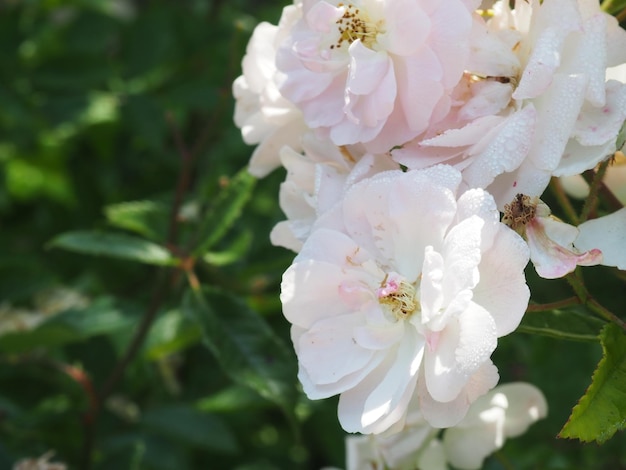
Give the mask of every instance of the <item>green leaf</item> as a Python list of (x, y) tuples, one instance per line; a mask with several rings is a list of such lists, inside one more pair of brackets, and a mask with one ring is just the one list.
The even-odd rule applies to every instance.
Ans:
[(223, 453), (233, 453), (237, 451), (237, 443), (231, 430), (216, 416), (199, 411), (187, 405), (175, 405), (147, 412), (142, 419), (142, 426), (159, 435), (172, 438), (190, 446), (206, 449)]
[(95, 301), (89, 306), (83, 309), (71, 309), (52, 316), (32, 329), (28, 330), (11, 332), (5, 334), (0, 337), (0, 352), (11, 353), (19, 353), (42, 347), (52, 347), (83, 340), (93, 336), (115, 332), (131, 327), (134, 323), (135, 319), (126, 315), (116, 307), (111, 299), (105, 297)]
[(152, 360), (158, 360), (164, 357), (180, 351), (200, 341), (201, 337), (201, 331), (197, 322), (183, 315), (180, 310), (171, 310), (159, 317), (152, 327), (146, 340), (145, 351), (146, 356)]
[(238, 385), (233, 385), (219, 392), (207, 397), (198, 400), (195, 405), (197, 409), (206, 412), (216, 412), (220, 413), (235, 412), (248, 409), (267, 407), (271, 403), (264, 399), (257, 393), (246, 386)]
[(240, 216), (243, 208), (251, 196), (255, 185), (256, 179), (248, 173), (247, 167), (238, 172), (228, 183), (217, 196), (205, 214), (200, 230), (200, 242), (193, 254), (201, 255), (211, 248), (224, 237), (232, 226)]
[(582, 309), (574, 309), (545, 311), (546, 312), (535, 312), (527, 313), (523, 318), (521, 323), (516, 331), (518, 332), (546, 336), (565, 340), (597, 342), (599, 333), (606, 322), (591, 316)]
[(202, 258), (205, 262), (214, 266), (224, 266), (235, 262), (242, 258), (250, 246), (253, 238), (252, 231), (244, 231), (232, 241), (228, 247), (224, 251), (216, 252), (208, 252)]
[(164, 205), (150, 200), (134, 201), (111, 205), (105, 207), (105, 214), (109, 223), (114, 226), (123, 229), (131, 231), (150, 239), (159, 239), (164, 232), (168, 215), (168, 211)]
[(616, 14), (626, 7), (626, 0), (604, 0), (601, 6), (604, 11), (610, 14)]
[(59, 248), (75, 252), (93, 255), (118, 258), (156, 265), (173, 265), (177, 263), (177, 259), (171, 256), (170, 252), (162, 246), (156, 244), (134, 236), (118, 233), (87, 231), (77, 231), (73, 232), (67, 232), (57, 236), (47, 245), (52, 248)]
[(293, 354), (260, 316), (239, 299), (213, 289), (207, 288), (202, 291), (187, 291), (182, 307), (191, 315), (195, 317), (202, 327), (205, 345), (211, 350), (224, 370), (235, 382), (249, 386), (265, 398), (279, 405), (288, 413), (292, 413), (296, 397), (294, 382), (296, 375), (295, 358)]
[(596, 441), (599, 445), (611, 438), (615, 432), (626, 428), (626, 336), (622, 329), (613, 324), (607, 324), (600, 335), (603, 351), (603, 355), (592, 378), (592, 382), (586, 392), (573, 409), (570, 417), (559, 434), (559, 438), (574, 438), (586, 442)]

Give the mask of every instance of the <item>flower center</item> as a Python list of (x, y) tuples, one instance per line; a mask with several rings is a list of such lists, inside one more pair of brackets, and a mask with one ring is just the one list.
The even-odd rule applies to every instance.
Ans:
[(517, 194), (510, 204), (505, 204), (502, 222), (510, 227), (518, 233), (523, 234), (526, 225), (535, 217), (537, 209), (537, 199), (523, 194)]
[(375, 44), (378, 31), (377, 24), (370, 21), (368, 16), (365, 12), (351, 4), (338, 3), (338, 8), (343, 8), (344, 12), (342, 17), (337, 20), (339, 36), (337, 42), (331, 45), (329, 49), (334, 49), (341, 48), (344, 43), (348, 45), (358, 39), (367, 47), (371, 48)]
[(420, 304), (416, 297), (416, 288), (396, 273), (392, 273), (386, 275), (381, 284), (381, 286), (377, 291), (378, 299), (385, 312), (390, 314), (397, 320), (409, 318), (414, 312), (420, 310)]

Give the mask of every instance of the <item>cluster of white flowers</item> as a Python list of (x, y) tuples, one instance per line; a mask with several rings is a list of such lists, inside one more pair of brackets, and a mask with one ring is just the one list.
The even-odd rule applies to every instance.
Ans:
[[(626, 256), (618, 248), (626, 234), (626, 210), (573, 227), (551, 216), (549, 207), (539, 199), (553, 177), (581, 174), (615, 154), (620, 130), (626, 119), (626, 83), (608, 77), (607, 69), (626, 62), (626, 31), (593, 0), (539, 0), (497, 1), (489, 11), (478, 10), (478, 0), (296, 0), (285, 8), (277, 26), (259, 23), (249, 43), (241, 75), (232, 86), (237, 100), (235, 119), (247, 143), (258, 143), (249, 170), (259, 178), (282, 165), (288, 170), (278, 198), (286, 217), (271, 233), (272, 242), (298, 253), (283, 277), (281, 299), (299, 362), (299, 378), (308, 397), (316, 400), (340, 394), (338, 416), (345, 431), (386, 436), (379, 442), (383, 464), (395, 469), (391, 448), (402, 448), (406, 433), (419, 433), (416, 446), (422, 457), (445, 447), (445, 460), (462, 469), (459, 458), (473, 450), (476, 466), (508, 436), (518, 435), (531, 421), (520, 421), (497, 401), (506, 391), (486, 395), (500, 379), (491, 357), (499, 338), (516, 330), (531, 298), (523, 272), (530, 258), (542, 278), (562, 277), (579, 265), (603, 264), (626, 267)], [(463, 430), (475, 426), (500, 433), (487, 452), (479, 432), (473, 437)], [(534, 420), (546, 414), (545, 401), (533, 390)], [(445, 432), (442, 444), (433, 439), (433, 429), (457, 426)]]

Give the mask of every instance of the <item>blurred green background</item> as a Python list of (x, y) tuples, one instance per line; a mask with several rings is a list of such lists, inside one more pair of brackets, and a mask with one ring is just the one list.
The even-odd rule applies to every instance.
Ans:
[[(232, 123), (231, 83), (238, 75), (247, 40), (258, 21), (277, 22), (283, 4), (274, 0), (0, 0), (0, 397), (0, 469), (10, 468), (19, 459), (40, 456), (50, 450), (70, 468), (119, 469), (318, 469), (324, 466), (344, 467), (344, 437), (336, 418), (336, 399), (310, 403), (297, 390), (295, 363), (278, 297), (280, 278), (294, 255), (269, 245), (269, 230), (282, 218), (276, 196), (285, 172), (279, 171), (255, 184), (239, 171), (246, 166), (251, 152)], [(596, 342), (572, 342), (518, 333), (502, 339), (494, 358), (504, 381), (525, 380), (537, 385), (547, 394), (550, 416), (486, 462), (487, 469), (613, 469), (626, 468), (626, 447), (622, 433), (600, 448), (554, 438), (587, 385), (602, 351)], [(268, 340), (278, 352), (251, 367), (264, 378), (284, 375), (278, 392), (224, 367), (232, 358), (215, 354), (208, 323), (197, 322), (184, 305), (185, 277), (159, 267), (114, 258), (87, 256), (52, 248), (48, 242), (63, 232), (82, 230), (140, 236), (162, 246), (171, 240), (168, 223), (181, 169), (187, 156), (192, 161), (177, 220), (176, 251), (198, 246), (203, 227), (219, 219), (220, 207), (237, 198), (241, 203), (218, 240), (200, 255), (193, 269), (201, 284), (213, 287), (209, 303), (240, 357), (254, 362)], [(132, 338), (133, 332), (164, 282), (168, 295), (157, 303), (154, 325), (110, 395), (100, 402), (97, 397)], [(540, 283), (528, 273), (538, 301), (547, 302), (572, 295), (560, 280)], [(269, 328), (260, 338), (253, 316), (260, 317)], [(619, 285), (595, 286), (609, 293)]]

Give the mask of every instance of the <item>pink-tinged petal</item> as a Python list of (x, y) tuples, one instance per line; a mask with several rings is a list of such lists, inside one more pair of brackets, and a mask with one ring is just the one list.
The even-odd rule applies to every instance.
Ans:
[(252, 155), (249, 165), (249, 172), (258, 178), (262, 178), (280, 166), (279, 152), (282, 147), (287, 146), (296, 151), (301, 150), (301, 145), (300, 141), (302, 136), (306, 131), (306, 127), (300, 116), (284, 126), (278, 128), (265, 137), (263, 141), (257, 146)]
[(394, 353), (388, 355), (384, 362), (359, 383), (359, 386), (345, 392), (340, 396), (338, 412), (340, 422), (344, 430), (348, 432), (379, 433), (383, 432), (405, 416), (408, 404), (413, 393), (423, 352), (423, 340), (414, 332), (407, 335)]
[(585, 171), (593, 168), (598, 164), (614, 153), (616, 149), (616, 133), (612, 139), (601, 145), (589, 146), (581, 145), (577, 140), (573, 139), (569, 140), (559, 165), (552, 173), (554, 176), (563, 177), (579, 175)]
[(427, 147), (461, 147), (473, 145), (480, 141), (488, 132), (497, 127), (506, 119), (498, 116), (486, 116), (475, 120), (461, 128), (455, 129), (450, 129), (443, 132), (435, 137), (421, 141), (420, 145)]
[(571, 73), (581, 73), (589, 76), (589, 82), (586, 94), (586, 99), (595, 106), (603, 106), (605, 102), (605, 76), (607, 53), (606, 31), (609, 15), (599, 12), (583, 22), (584, 34), (576, 34), (571, 36), (572, 40), (566, 42), (564, 50), (564, 67)]
[(343, 232), (321, 228), (312, 233), (309, 241), (295, 260), (293, 266), (299, 264), (300, 260), (307, 261), (314, 260), (317, 262), (323, 262), (336, 265), (342, 267), (355, 267), (372, 256)]
[(440, 62), (430, 49), (424, 49), (421, 53), (408, 57), (394, 60), (395, 69), (398, 85), (399, 104), (410, 129), (417, 135), (426, 129), (434, 108), (443, 95), (444, 89), (441, 83), (443, 73)]
[(483, 460), (493, 452), (503, 447), (506, 438), (515, 437), (524, 433), (530, 425), (547, 415), (547, 404), (545, 398), (539, 389), (529, 384), (520, 382), (501, 385), (479, 398), (472, 405), (465, 418), (457, 426), (444, 431), (444, 446), (450, 462), (456, 467), (462, 469), (477, 469), (482, 467)]
[(510, 105), (512, 89), (512, 84), (487, 81), (482, 81), (471, 85), (472, 97), (459, 109), (459, 119), (472, 122), (481, 117), (493, 117), (503, 111)]
[(338, 8), (331, 4), (324, 1), (318, 1), (314, 3), (310, 2), (306, 2), (304, 6), (304, 18), (310, 28), (317, 32), (328, 33), (335, 27), (336, 22), (343, 14), (342, 9)]
[(277, 50), (276, 58), (276, 65), (279, 72), (277, 76), (278, 87), (281, 93), (290, 101), (297, 104), (303, 101), (314, 99), (329, 87), (335, 77), (333, 73), (316, 73), (302, 66), (301, 62), (293, 50), (284, 47)]
[(443, 257), (430, 246), (427, 246), (425, 251), (423, 268), (422, 269), (422, 279), (420, 285), (420, 301), (422, 309), (422, 322), (427, 323), (434, 319), (439, 313), (443, 306), (443, 292), (444, 262)]
[(504, 410), (500, 409), (490, 410), (492, 415), (498, 415), (499, 419), (494, 419), (485, 423), (478, 429), (470, 428), (470, 429), (454, 427), (447, 429), (444, 433), (443, 443), (446, 455), (450, 463), (456, 468), (463, 470), (477, 470), (482, 468), (485, 458), (498, 449), (502, 447), (504, 441), (503, 432)]
[(578, 227), (580, 233), (574, 243), (577, 249), (583, 251), (590, 251), (598, 248), (603, 253), (603, 259), (601, 264), (608, 266), (614, 266), (622, 270), (626, 270), (626, 251), (624, 248), (626, 245), (626, 207), (606, 216), (605, 216), (585, 222)]
[(501, 226), (490, 249), (483, 254), (479, 268), (481, 275), (480, 281), (473, 291), (473, 301), (489, 312), (496, 324), (496, 333), (498, 337), (506, 335), (515, 330), (519, 324), (527, 307), (530, 296), (530, 292), (525, 282), (524, 269), (529, 259), (529, 250), (527, 245), (521, 237), (507, 227)]
[(345, 278), (345, 274), (339, 266), (324, 262), (317, 262), (310, 259), (293, 265), (285, 272), (281, 286), (281, 301), (283, 305), (283, 312), (288, 321), (301, 327), (308, 328), (318, 320), (331, 316), (351, 313), (352, 309), (342, 301), (339, 291), (339, 286)]
[[(437, 432), (423, 420), (418, 424), (407, 424), (401, 431), (394, 434), (388, 432), (381, 436), (377, 436), (374, 438), (378, 449), (382, 455), (387, 468), (398, 469), (412, 467), (417, 457), (433, 438), (433, 434)], [(433, 467), (420, 467), (430, 469)], [(361, 470), (368, 467), (361, 467)]]
[(533, 101), (537, 111), (537, 123), (532, 147), (529, 153), (528, 157), (537, 168), (548, 171), (552, 171), (558, 166), (583, 104), (584, 100), (584, 92), (588, 82), (587, 76), (581, 75), (567, 75), (559, 73), (554, 75), (550, 89)]
[(275, 225), (270, 233), (270, 241), (272, 245), (286, 248), (297, 253), (301, 250), (303, 244), (301, 237), (304, 233), (300, 226), (289, 221), (281, 221)]
[(336, 76), (328, 85), (325, 89), (310, 99), (300, 101), (299, 105), (308, 126), (315, 128), (334, 125), (340, 122), (344, 119), (343, 106), (343, 99), (345, 83), (345, 76)]
[[(600, 250), (594, 249), (581, 253), (574, 252), (571, 248), (571, 242), (576, 236), (576, 228), (567, 224), (546, 218), (536, 217), (526, 225), (526, 234), (530, 251), (530, 257), (539, 276), (548, 279), (560, 278), (573, 271), (577, 265), (588, 266), (600, 264), (602, 260), (602, 254)], [(557, 242), (559, 238), (563, 240), (571, 240), (563, 246)]]
[(454, 400), (466, 385), (470, 377), (487, 361), (496, 347), (497, 341), (495, 322), (486, 310), (474, 303), (470, 303), (466, 310), (455, 319), (450, 319), (445, 329), (441, 331), (436, 349), (426, 351), (424, 361), (424, 365), (426, 385), (431, 396), (437, 401), (446, 402)]
[(495, 137), (488, 143), (486, 147), (476, 154), (473, 162), (463, 173), (464, 179), (470, 187), (485, 187), (491, 183), (497, 175), (517, 169), (527, 156), (532, 144), (536, 119), (536, 114), (533, 104), (526, 106), (521, 110), (508, 117), (498, 128)]
[[(346, 229), (358, 244), (370, 251), (379, 253), (383, 258), (393, 259), (396, 265), (395, 270), (413, 282), (419, 274), (423, 263), (424, 247), (431, 245), (436, 248), (440, 245), (447, 227), (453, 219), (456, 207), (454, 194), (450, 188), (456, 188), (460, 182), (460, 175), (454, 168), (441, 166), (424, 172), (410, 172), (392, 171), (377, 175), (354, 186), (347, 192), (344, 202), (344, 221)], [(426, 226), (432, 228), (428, 231), (424, 230)], [(429, 200), (429, 204), (422, 203)]]
[(348, 93), (360, 95), (368, 94), (374, 92), (380, 85), (383, 79), (387, 75), (392, 64), (387, 54), (383, 51), (375, 51), (363, 45), (362, 41), (356, 40), (349, 46), (349, 52), (351, 60), (350, 65), (350, 70), (348, 75), (347, 88)]
[(492, 403), (498, 399), (497, 394), (505, 395), (507, 401), (506, 416), (504, 424), (505, 434), (508, 438), (516, 437), (526, 432), (529, 426), (538, 420), (546, 417), (548, 412), (548, 405), (546, 399), (541, 391), (536, 387), (530, 384), (520, 382), (518, 383), (510, 383), (502, 385), (497, 388), (491, 393), (492, 397), (491, 401)]
[(619, 24), (616, 18), (612, 16), (608, 16), (607, 35), (607, 67), (611, 67), (626, 63), (626, 31)]
[(312, 400), (325, 399), (343, 393), (347, 390), (351, 390), (355, 387), (359, 387), (365, 378), (380, 365), (385, 358), (384, 352), (376, 352), (366, 366), (353, 373), (346, 376), (334, 383), (328, 384), (319, 384), (314, 382), (309, 376), (305, 368), (299, 365), (298, 378), (307, 397)]
[[(482, 20), (475, 20), (473, 26), (471, 40), (472, 50), (467, 67), (467, 71), (479, 72), (491, 77), (516, 77), (521, 69), (521, 65), (519, 59), (513, 51), (510, 44), (504, 40), (505, 36), (500, 32), (490, 31), (486, 29)], [(512, 35), (519, 41), (521, 38), (521, 33), (513, 29), (505, 30), (508, 35)]]
[(297, 347), (299, 363), (305, 368), (310, 379), (317, 384), (322, 385), (335, 383), (346, 376), (358, 371), (367, 365), (373, 356), (375, 351), (364, 348), (357, 344), (354, 338), (354, 330), (362, 323), (363, 319), (360, 313), (335, 316), (320, 320), (300, 336)]
[(419, 1), (415, 0), (397, 0), (393, 2), (385, 2), (385, 13), (384, 13), (386, 28), (386, 32), (379, 35), (377, 39), (380, 45), (391, 53), (402, 56), (407, 56), (415, 53), (416, 50), (423, 46), (430, 32), (430, 20), (428, 16), (422, 9)]
[[(577, 120), (573, 135), (582, 145), (587, 146), (601, 145), (607, 142), (612, 142), (626, 119), (626, 84), (616, 81), (611, 80), (606, 83), (606, 104), (601, 106), (593, 106), (586, 102), (583, 106)], [(603, 91), (605, 85), (603, 81)]]
[(380, 122), (386, 119), (393, 109), (396, 96), (396, 82), (391, 59), (383, 52), (376, 52), (366, 47), (359, 41), (354, 41), (350, 47), (350, 53), (352, 61), (346, 89), (346, 102), (344, 110), (348, 118), (356, 124), (368, 127), (378, 126)]
[(400, 322), (388, 323), (384, 326), (376, 327), (371, 325), (361, 326), (354, 329), (353, 335), (354, 339), (358, 345), (364, 348), (375, 350), (382, 350), (390, 348), (401, 340), (404, 333), (404, 323)]
[(257, 93), (261, 93), (265, 87), (268, 80), (270, 80), (275, 71), (274, 59), (276, 51), (274, 45), (275, 38), (278, 31), (278, 27), (266, 22), (261, 22), (255, 28), (246, 48), (246, 54), (242, 61), (242, 71), (251, 89)]
[(497, 369), (490, 360), (483, 364), (479, 370), (471, 376), (466, 385), (454, 400), (446, 402), (435, 401), (428, 391), (423, 375), (421, 375), (417, 383), (417, 391), (419, 399), (420, 408), (424, 418), (430, 425), (439, 428), (445, 428), (454, 426), (460, 422), (466, 414), (471, 404), (495, 386), (499, 379)]
[(457, 293), (466, 289), (473, 289), (479, 280), (478, 265), (481, 259), (482, 230), (485, 224), (482, 218), (475, 215), (461, 221), (450, 229), (445, 238), (442, 254), (445, 264), (445, 273), (443, 295), (449, 301)]
[(429, 17), (432, 24), (429, 42), (431, 48), (439, 59), (443, 68), (442, 84), (446, 89), (450, 89), (457, 85), (466, 67), (465, 66), (469, 58), (470, 43), (469, 39), (473, 24), (473, 19), (470, 11), (460, 0), (448, 0), (439, 4)]
[(494, 198), (500, 211), (503, 211), (504, 205), (509, 203), (517, 194), (522, 193), (531, 196), (540, 196), (548, 186), (551, 176), (551, 172), (538, 169), (531, 161), (526, 158), (517, 169), (509, 173), (504, 173), (496, 177), (493, 182), (485, 188)]
[(462, 150), (450, 147), (423, 147), (417, 143), (410, 143), (401, 148), (393, 149), (391, 153), (393, 159), (398, 163), (405, 166), (410, 169), (415, 170), (421, 170), (439, 164), (450, 164), (460, 157)]
[(480, 247), (481, 252), (485, 251), (492, 245), (495, 234), (499, 231), (500, 223), (499, 225), (500, 215), (494, 200), (492, 196), (482, 189), (470, 189), (461, 195), (457, 203), (457, 221), (459, 222), (474, 216), (478, 216), (483, 222), (480, 238), (481, 238)]
[(566, 37), (571, 33), (582, 29), (581, 19), (576, 6), (573, 2), (566, 0), (552, 0), (551, 2), (547, 2), (537, 9), (538, 19), (533, 22), (533, 26), (538, 30), (538, 36), (534, 39), (533, 49), (526, 65), (519, 84), (513, 95), (514, 99), (521, 100), (535, 98), (544, 92), (550, 86), (555, 72), (561, 63), (561, 51)]

